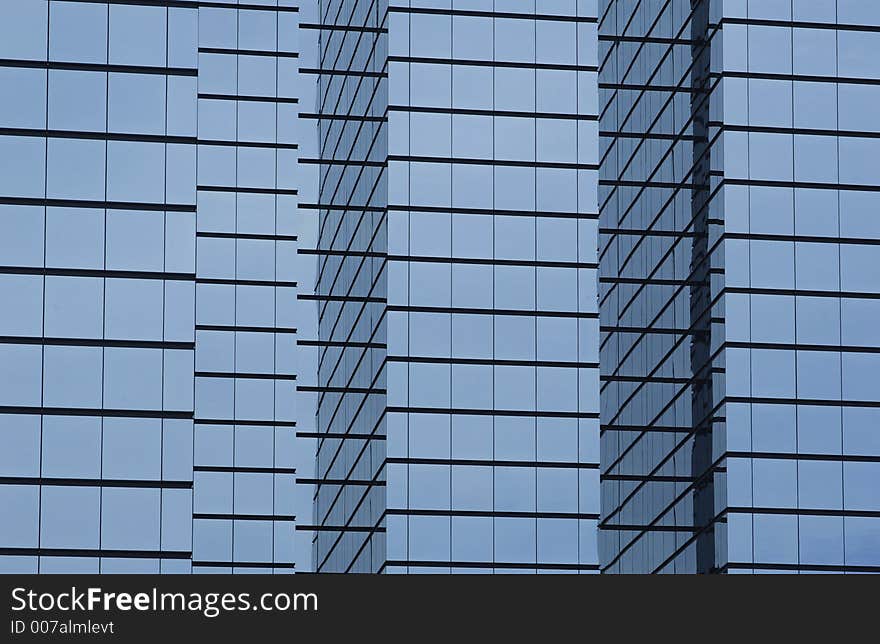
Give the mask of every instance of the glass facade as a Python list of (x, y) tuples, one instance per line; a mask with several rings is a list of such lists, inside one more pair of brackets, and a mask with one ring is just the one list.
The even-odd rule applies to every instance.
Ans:
[(293, 349), (295, 286), (290, 259), (295, 253), (295, 93), (297, 11), (292, 2), (82, 1), (9, 0), (0, 4), (0, 420), (0, 570), (8, 572), (290, 572), (293, 567)]
[[(880, 572), (880, 341), (874, 327), (880, 318), (880, 129), (872, 109), (880, 95), (880, 4), (863, 0), (319, 0), (298, 7), (293, 0), (5, 0), (0, 12), (0, 572), (293, 572), (296, 529), (317, 572), (444, 573), (613, 573)], [(298, 54), (301, 25), (317, 42), (302, 63)], [(302, 72), (318, 82), (305, 93), (299, 91)], [(300, 149), (303, 127), (317, 135)]]
[(317, 158), (336, 160), (319, 166), (316, 288), (313, 296), (317, 305), (317, 424), (312, 566), (315, 571), (348, 571), (357, 559), (356, 571), (369, 572), (380, 569), (384, 556), (384, 527), (385, 489), (380, 479), (384, 470), (385, 442), (385, 377), (386, 227), (385, 223), (387, 135), (387, 2), (319, 1), (316, 25), (320, 27), (315, 71), (318, 75), (315, 109), (318, 127)]
[(322, 1), (318, 112), (321, 171), (318, 244), (319, 388), (314, 564), (316, 571), (440, 573), (461, 572), (595, 572), (598, 568), (596, 531), (599, 509), (599, 451), (597, 260), (597, 3), (563, 0), (422, 0), (382, 2)]
[(880, 386), (880, 342), (875, 328), (880, 315), (880, 179), (875, 169), (880, 143), (874, 106), (880, 77), (880, 4), (856, 0), (678, 0), (643, 3), (603, 0), (600, 10), (601, 181), (600, 284), (602, 391), (602, 509), (600, 551), (603, 572), (880, 572)]

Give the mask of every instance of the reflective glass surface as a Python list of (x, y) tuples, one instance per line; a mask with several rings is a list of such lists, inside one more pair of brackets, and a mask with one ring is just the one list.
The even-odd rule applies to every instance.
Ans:
[(878, 284), (877, 174), (873, 172), (877, 130), (869, 96), (875, 95), (878, 16), (873, 4), (849, 0), (823, 2), (754, 0), (648, 3), (603, 0), (600, 7), (601, 185), (600, 307), (602, 323), (602, 482), (601, 559), (604, 572), (880, 572), (880, 517), (877, 506), (878, 451), (875, 439), (878, 415), (876, 307)]
[(598, 471), (597, 148), (596, 5), (572, 0), (420, 0), (371, 3), (320, 1), (321, 22), (338, 26), (322, 33), (318, 108), (322, 165), (318, 297), (320, 326), (318, 438), (315, 570), (404, 573), (497, 572), (594, 572), (597, 568)]
[(296, 7), (287, 1), (201, 9), (198, 2), (103, 2), (12, 0), (0, 4), (0, 302), (0, 493), (4, 515), (0, 525), (0, 572), (290, 572), (293, 567), (293, 373), (295, 279), (290, 270), (297, 240), (293, 225), (295, 141), (283, 124), (295, 118), (294, 72)]

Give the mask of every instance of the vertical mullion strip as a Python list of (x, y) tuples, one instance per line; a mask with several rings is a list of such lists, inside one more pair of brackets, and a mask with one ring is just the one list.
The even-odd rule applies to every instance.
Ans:
[[(160, 442), (159, 458), (160, 470), (160, 481), (164, 480), (165, 475), (164, 462), (164, 449), (165, 419), (159, 420)], [(162, 523), (164, 514), (165, 494), (164, 487), (159, 492), (159, 538), (158, 547), (161, 554), (163, 542), (163, 537)], [(166, 45), (165, 54), (166, 67), (170, 67), (170, 31), (169, 27), (170, 15), (170, 9), (165, 7), (165, 41)], [(167, 223), (168, 213), (167, 208), (163, 213), (163, 270), (167, 271)], [(164, 78), (165, 86), (164, 135), (168, 135), (168, 101), (169, 81), (167, 73)], [(162, 286), (163, 293), (162, 304), (162, 338), (165, 342), (165, 326), (167, 281), (163, 279)], [(168, 203), (168, 144), (165, 143), (165, 152), (164, 203)], [(162, 410), (165, 411), (165, 351), (163, 348), (162, 375)], [(160, 557), (158, 564), (158, 572), (162, 572), (164, 560)]]
[[(191, 477), (193, 481), (193, 488), (190, 495), (191, 499), (191, 508), (190, 523), (191, 529), (190, 546), (191, 554), (190, 559), (191, 573), (193, 572), (192, 563), (195, 552), (195, 497), (196, 493), (194, 468), (196, 463), (196, 418), (198, 418), (197, 395), (197, 387), (198, 377), (193, 374), (192, 383), (192, 391), (193, 419), (191, 440), (192, 458)], [(197, 69), (195, 99), (195, 134), (198, 140), (199, 118), (201, 100), (197, 97), (200, 83), (201, 57), (198, 52), (200, 40), (201, 8), (195, 8), (196, 30), (194, 43)], [(194, 269), (198, 276), (198, 237), (200, 209), (199, 204), (198, 182), (200, 147), (196, 142), (195, 149), (195, 170), (196, 184), (194, 192), (196, 197), (196, 208), (194, 230), (192, 242), (193, 248)], [(194, 280), (193, 285), (193, 340), (194, 344), (193, 359), (194, 370), (199, 349), (198, 344), (198, 334), (195, 329), (195, 325), (198, 321), (197, 309), (198, 287)]]
[[(49, 72), (47, 63), (46, 75), (45, 128), (44, 155), (44, 197), (48, 199), (48, 160), (49, 108)], [(37, 537), (37, 547), (40, 548), (42, 544), (42, 484), (38, 488)], [(50, 55), (51, 21), (51, 2), (46, 2), (46, 59), (48, 63)], [(42, 408), (45, 404), (45, 343), (41, 348), (41, 370), (40, 375), (41, 385), (40, 404)], [(43, 473), (44, 433), (43, 435), (44, 415), (40, 415), (39, 467), (38, 474), (42, 480)], [(43, 270), (42, 283), (42, 301), (41, 334), (45, 338), (46, 296), (46, 272)], [(43, 267), (46, 267), (47, 239), (47, 210), (48, 206), (44, 204), (42, 208), (43, 218)], [(37, 573), (41, 572), (42, 556), (37, 554)]]
[[(106, 338), (107, 316), (107, 279), (106, 274), (102, 279), (102, 338)], [(103, 546), (103, 505), (104, 487), (102, 484), (99, 491), (98, 534), (99, 552)], [(104, 163), (104, 200), (107, 201), (109, 197), (108, 189), (109, 169), (109, 140), (105, 140), (104, 145), (105, 150)], [(104, 447), (104, 433), (105, 418), (103, 414), (100, 420), (100, 447), (99, 476), (103, 481)], [(106, 45), (105, 57), (108, 65), (110, 61), (109, 53), (110, 35), (110, 4), (107, 2), (105, 11)], [(106, 372), (106, 346), (102, 346), (101, 351), (102, 357), (101, 380), (101, 409), (105, 404), (105, 389), (104, 384)], [(105, 79), (105, 132), (109, 132), (109, 81), (110, 71), (104, 73)], [(102, 265), (106, 270), (107, 246), (107, 207), (105, 202), (104, 213), (103, 238), (103, 252)], [(99, 556), (98, 563), (98, 572), (102, 572), (103, 558)]]
[[(278, 334), (273, 333), (272, 341), (273, 347), (273, 373), (278, 374), (277, 356), (279, 340), (284, 340)], [(271, 428), (272, 436), (272, 468), (276, 468), (277, 436), (278, 428), (274, 424)], [(278, 282), (278, 242), (273, 240), (273, 278)], [(275, 39), (274, 49), (276, 53), (280, 50), (279, 27), (279, 13), (274, 11)], [(278, 194), (273, 196), (274, 235), (278, 235)], [(276, 563), (276, 546), (275, 539), (276, 525), (273, 520), (271, 538), (271, 562)], [(276, 499), (276, 479), (279, 475), (272, 473), (272, 508), (273, 514), (277, 514)], [(277, 289), (273, 289), (273, 324), (278, 328)], [(275, 422), (278, 416), (277, 391), (277, 384), (273, 384), (273, 410), (272, 418)], [(275, 94), (277, 98), (280, 94), (280, 71), (277, 54), (275, 60), (276, 79), (275, 84), (276, 89)], [(278, 105), (277, 100), (273, 105), (275, 121), (274, 140), (278, 144)], [(275, 187), (278, 188), (278, 175), (279, 171), (278, 156), (279, 152), (276, 148), (274, 153), (275, 161)], [(274, 566), (271, 573), (276, 574)], [(293, 527), (295, 535), (295, 523)]]
[[(233, 231), (237, 234), (239, 230), (239, 184), (240, 180), (239, 163), (239, 125), (240, 99), (235, 99), (235, 180), (234, 187), (235, 193)], [(233, 518), (236, 512), (235, 501), (236, 493), (237, 441), (239, 433), (239, 425), (233, 421), (232, 428), (232, 442), (231, 505)], [(235, 560), (235, 538), (237, 519), (230, 519), (231, 535), (230, 572), (236, 572), (233, 564)], [(240, 93), (240, 55), (236, 52), (233, 56), (235, 63), (235, 92), (236, 98)], [(237, 392), (238, 378), (234, 376), (232, 395), (232, 420), (237, 421)], [(238, 279), (238, 265), (237, 261), (239, 241), (236, 236), (233, 240), (233, 278)], [(232, 332), (233, 338), (232, 349), (233, 353), (232, 360), (234, 372), (238, 373), (237, 354), (238, 330)], [(240, 11), (237, 7), (230, 10), (235, 12), (236, 30), (235, 47), (237, 51), (240, 44)], [(233, 307), (234, 323), (238, 325), (238, 284), (233, 284)]]
[[(535, 165), (533, 169), (535, 190), (534, 201), (535, 212), (538, 212), (539, 176), (537, 167), (538, 151), (539, 121), (537, 117), (538, 105), (538, 73), (537, 66), (533, 72), (534, 80), (534, 108), (536, 112), (533, 118), (533, 146)], [(533, 350), (536, 362), (538, 357), (538, 321), (539, 317), (538, 296), (539, 270), (537, 266), (532, 267), (533, 275), (533, 297), (535, 312), (533, 321), (535, 338)], [(539, 467), (535, 466), (534, 472), (535, 507), (531, 510), (536, 513), (534, 521), (535, 537), (535, 566), (537, 574), (539, 559), (539, 541), (540, 537), (538, 528), (537, 507), (539, 491), (538, 486)], [(533, 259), (538, 260), (538, 218), (536, 213), (533, 219)], [(537, 415), (532, 422), (534, 457), (538, 461), (538, 445), (537, 440), (539, 420)], [(534, 370), (534, 404), (537, 412), (538, 404), (540, 370), (535, 365)], [(532, 23), (534, 40), (535, 64), (537, 64), (538, 32), (538, 19), (533, 19)], [(533, 0), (535, 13), (537, 17), (538, 8), (535, 0)]]

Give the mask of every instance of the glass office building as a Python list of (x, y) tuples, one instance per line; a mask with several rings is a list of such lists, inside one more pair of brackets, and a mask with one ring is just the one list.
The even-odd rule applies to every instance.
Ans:
[(296, 7), (289, 1), (206, 2), (5, 0), (0, 6), (0, 350), (0, 568), (7, 572), (289, 572), (293, 569), (294, 321), (295, 284), (290, 265), (296, 244), (295, 217)]
[(594, 0), (532, 0), (319, 1), (320, 48), (316, 113), (319, 125), (320, 172), (317, 303), (319, 316), (318, 428), (313, 563), (316, 571), (409, 573), (492, 572), (596, 572), (597, 556), (599, 408), (597, 274), (597, 14)]
[(639, 3), (605, 0), (600, 5), (600, 286), (602, 390), (602, 508), (599, 554), (603, 572), (880, 572), (880, 385), (880, 343), (876, 328), (880, 315), (880, 174), (876, 171), (880, 140), (875, 108), (880, 92), (880, 4), (858, 0), (677, 0)]

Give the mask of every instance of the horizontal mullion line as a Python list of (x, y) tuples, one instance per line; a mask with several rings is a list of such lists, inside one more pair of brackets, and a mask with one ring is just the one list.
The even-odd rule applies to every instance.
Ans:
[(660, 85), (652, 83), (636, 83), (632, 82), (626, 83), (599, 82), (598, 86), (600, 90), (622, 90), (644, 92), (688, 93), (689, 94), (705, 94), (711, 91), (704, 88), (696, 88), (685, 85)]
[(197, 9), (200, 5), (206, 4), (197, 0), (64, 0), (68, 2), (76, 2), (92, 4), (127, 5), (151, 6), (164, 7), (189, 8)]
[(510, 467), (569, 469), (599, 469), (599, 463), (559, 461), (536, 461), (500, 459), (457, 459), (402, 457), (386, 457), (386, 463), (393, 464), (428, 465), (461, 466)]
[(826, 243), (850, 245), (880, 245), (880, 238), (858, 237), (845, 237), (833, 235), (824, 236), (812, 235), (801, 235), (797, 234), (791, 235), (756, 233), (746, 232), (742, 233), (732, 232), (724, 232), (719, 235), (719, 239), (753, 240), (764, 241), (794, 242), (813, 243)]
[(334, 121), (370, 122), (387, 122), (387, 116), (362, 115), (344, 114), (332, 114), (310, 113), (302, 112), (298, 114), (298, 118), (311, 120)]
[(691, 39), (683, 38), (652, 36), (637, 36), (610, 34), (599, 34), (597, 39), (601, 42), (609, 42), (618, 43), (622, 42), (642, 44), (659, 44), (692, 46), (698, 44), (698, 41)]
[(600, 481), (621, 481), (644, 482), (675, 482), (692, 483), (698, 479), (692, 476), (664, 475), (650, 475), (622, 474), (600, 474)]
[(583, 220), (598, 220), (599, 212), (552, 211), (546, 210), (525, 210), (478, 208), (452, 207), (429, 206), (416, 204), (407, 205), (401, 204), (389, 204), (385, 210), (399, 212), (434, 212), (446, 214), (469, 214), (493, 216), (518, 216), (542, 218), (567, 218)]
[(162, 204), (143, 202), (126, 202), (53, 198), (12, 197), (6, 196), (0, 196), (0, 204), (11, 205), (29, 205), (51, 207), (82, 208), (122, 210), (139, 210), (196, 213), (196, 204)]
[[(636, 228), (622, 228), (600, 227), (598, 231), (600, 235), (607, 235), (611, 236), (622, 235), (628, 235), (644, 237), (669, 237), (679, 239), (708, 238), (708, 233), (699, 233), (688, 230), (688, 231), (671, 230)], [(690, 222), (687, 227), (690, 227)]]
[(296, 296), (301, 300), (310, 300), (326, 302), (348, 302), (371, 303), (376, 303), (383, 304), (387, 303), (386, 298), (371, 296), (337, 295), (329, 295), (301, 293)]
[(644, 334), (667, 335), (703, 335), (710, 332), (697, 329), (653, 328), (655, 327), (627, 326), (600, 326), (600, 332), (609, 333), (629, 333)]
[(283, 380), (292, 381), (297, 379), (296, 374), (282, 374), (260, 373), (232, 372), (206, 371), (194, 371), (194, 377), (199, 378), (230, 379), (274, 380)]
[(792, 572), (800, 571), (809, 572), (813, 571), (817, 572), (860, 573), (880, 573), (880, 565), (876, 566), (849, 564), (831, 565), (833, 564), (814, 564), (804, 563), (800, 564), (782, 563), (750, 563), (730, 562), (720, 567), (718, 571), (724, 571), (728, 569), (739, 570), (778, 570)]
[(381, 33), (388, 34), (388, 28), (361, 25), (351, 25), (323, 23), (300, 23), (298, 28), (308, 30), (357, 32), (374, 33)]
[(298, 194), (298, 190), (292, 189), (245, 187), (202, 185), (198, 185), (197, 190), (203, 192), (217, 192), (232, 193), (255, 194), (278, 195), (290, 195), (294, 196)]
[(709, 75), (712, 79), (723, 78), (733, 78), (750, 79), (769, 80), (813, 82), (823, 83), (846, 84), (880, 85), (880, 78), (874, 77), (850, 77), (796, 74), (773, 73), (748, 71), (725, 71), (721, 72), (714, 72)]
[(692, 533), (700, 531), (702, 527), (692, 526), (670, 525), (648, 524), (601, 524), (599, 527), (600, 531), (630, 531), (643, 533), (640, 536), (648, 532), (676, 532)]
[(135, 558), (178, 559), (191, 559), (191, 551), (161, 550), (131, 550), (109, 549), (85, 549), (63, 548), (29, 547), (0, 547), (0, 555), (51, 557), (49, 556), (71, 557)]
[(195, 327), (196, 331), (241, 332), (265, 333), (284, 334), (297, 334), (297, 328), (283, 327), (240, 326), (234, 325), (215, 325), (197, 324)]
[(487, 60), (407, 56), (395, 55), (388, 55), (388, 62), (436, 64), (440, 65), (461, 66), (478, 66), (485, 67), (531, 69), (590, 72), (598, 72), (598, 65), (581, 65), (575, 64), (514, 61)]
[(253, 466), (203, 466), (197, 465), (193, 467), (193, 472), (220, 473), (255, 473), (278, 474), (296, 474), (296, 468), (261, 467)]
[(308, 249), (299, 248), (298, 254), (308, 255), (350, 257), (366, 257), (398, 261), (424, 263), (443, 263), (467, 265), (520, 266), (595, 269), (599, 267), (598, 263), (592, 262), (562, 261), (518, 259), (486, 258), (438, 256), (422, 255), (403, 255), (389, 254), (377, 251), (367, 251)]
[(387, 166), (387, 160), (341, 159), (313, 158), (298, 158), (298, 163), (306, 165), (338, 166), (353, 167), (383, 167)]
[(218, 8), (236, 10), (252, 10), (283, 13), (299, 13), (299, 6), (271, 5), (266, 5), (250, 3), (245, 1), (241, 1), (237, 4), (230, 5), (230, 2), (220, 2), (200, 0), (196, 4), (201, 8)]
[(250, 240), (283, 241), (298, 241), (298, 235), (292, 235), (266, 234), (253, 233), (227, 232), (196, 231), (196, 237), (199, 238), (235, 239)]
[(297, 287), (298, 283), (294, 281), (258, 280), (248, 279), (222, 278), (194, 278), (197, 284), (227, 285), (238, 286), (261, 286), (277, 288), (281, 288), (286, 287), (290, 288)]
[(436, 509), (387, 509), (385, 513), (389, 516), (421, 516), (454, 517), (516, 518), (557, 519), (599, 520), (599, 513), (537, 511), (464, 510), (448, 509), (444, 510)]
[(746, 124), (745, 125), (710, 122), (709, 125), (717, 127), (722, 130), (731, 132), (744, 133), (781, 134), (816, 136), (824, 136), (846, 138), (880, 138), (880, 132), (870, 131), (830, 129), (791, 127), (765, 126)]
[(388, 305), (386, 310), (400, 312), (442, 313), (488, 315), (539, 317), (597, 319), (599, 314), (595, 312), (579, 312), (546, 310), (506, 309), (462, 307), (452, 307), (401, 305)]
[(210, 47), (198, 47), (198, 54), (210, 54), (231, 55), (252, 56), (282, 58), (299, 58), (299, 52), (245, 49)]
[(323, 525), (304, 525), (300, 524), (296, 526), (296, 530), (301, 531), (330, 532), (372, 532), (383, 533), (387, 531), (384, 527), (358, 526)]
[(297, 439), (298, 438), (342, 439), (363, 440), (386, 440), (386, 436), (378, 434), (349, 433), (339, 432), (334, 432), (315, 431), (311, 432), (296, 432)]
[(66, 346), (116, 348), (137, 348), (183, 350), (194, 350), (195, 342), (180, 342), (152, 340), (105, 339), (95, 338), (74, 338), (31, 336), (0, 336), (0, 344), (13, 344), (55, 346)]
[(709, 378), (675, 377), (649, 376), (624, 376), (620, 375), (614, 376), (610, 375), (605, 377), (604, 375), (600, 377), (600, 382), (652, 383), (650, 384), (676, 384), (683, 385), (691, 383), (705, 383), (709, 382)]
[(114, 132), (84, 131), (26, 128), (10, 128), (2, 127), (0, 131), (0, 136), (36, 137), (45, 138), (78, 139), (111, 141), (144, 142), (179, 144), (195, 144), (197, 141), (196, 137), (155, 134), (122, 133)]
[(190, 489), (194, 486), (192, 481), (160, 480), (148, 480), (112, 479), (108, 478), (100, 479), (47, 477), (34, 477), (0, 476), (0, 485), (60, 486), (81, 487), (101, 487), (134, 488), (179, 489)]
[(293, 97), (280, 97), (253, 95), (248, 95), (209, 93), (198, 93), (197, 98), (205, 100), (237, 100), (249, 102), (284, 103), (298, 104), (300, 99)]
[(747, 396), (727, 396), (723, 399), (723, 403), (777, 404), (831, 407), (880, 408), (880, 399), (876, 400), (820, 399), (814, 399), (791, 397), (769, 397)]
[(572, 412), (553, 410), (516, 410), (440, 407), (392, 406), (388, 406), (386, 412), (392, 413), (431, 414), (514, 417), (543, 418), (564, 418), (599, 419), (599, 412)]
[(232, 419), (224, 419), (194, 418), (194, 424), (210, 426), (230, 426), (241, 425), (267, 427), (283, 427), (292, 428), (296, 427), (296, 421), (271, 420), (259, 419), (261, 420), (240, 418)]
[(298, 150), (299, 146), (295, 143), (271, 142), (213, 139), (198, 139), (194, 142), (201, 146), (220, 147), (254, 148), (278, 150)]
[(386, 486), (386, 482), (382, 480), (339, 479), (337, 478), (306, 478), (297, 480), (297, 484), (312, 485), (343, 485), (365, 487), (377, 486), (382, 487)]
[(600, 427), (601, 432), (612, 431), (643, 433), (682, 433), (689, 434), (694, 431), (692, 426), (647, 425), (602, 424)]
[(700, 184), (683, 182), (628, 179), (630, 180), (610, 179), (600, 179), (598, 184), (602, 186), (621, 187), (656, 188), (702, 191), (709, 190), (709, 184)]
[[(867, 25), (851, 23), (835, 23), (819, 21), (814, 22), (810, 21), (784, 20), (763, 19), (746, 17), (723, 17), (720, 22), (721, 25), (728, 24), (762, 26), (789, 28), (820, 29), (839, 31), (855, 31), (880, 32), (880, 26), (876, 25)], [(717, 26), (716, 22), (713, 26)]]
[[(482, 109), (453, 107), (436, 107), (401, 105), (389, 105), (386, 111), (417, 113), (462, 115), (504, 117), (518, 117), (544, 119), (599, 121), (599, 114), (585, 114), (550, 112), (513, 110)], [(383, 116), (382, 120), (386, 120)]]
[(193, 561), (191, 566), (202, 568), (214, 567), (217, 568), (228, 568), (226, 567), (253, 569), (260, 568), (295, 569), (295, 563), (287, 562), (263, 562), (241, 561)]
[(729, 451), (724, 454), (729, 458), (737, 458), (767, 460), (793, 460), (816, 461), (841, 462), (880, 462), (880, 455), (837, 454), (821, 453), (823, 454), (798, 452), (797, 453), (777, 452), (733, 451)]
[(705, 137), (698, 137), (694, 135), (669, 133), (649, 132), (635, 132), (613, 131), (608, 130), (599, 132), (600, 139), (606, 138), (611, 139), (619, 138), (630, 139), (665, 140), (676, 141), (697, 141), (705, 143), (709, 140)]
[(403, 355), (399, 356), (387, 355), (387, 362), (422, 364), (482, 365), (487, 366), (513, 366), (536, 367), (549, 367), (594, 369), (600, 367), (598, 362), (559, 361), (543, 360), (522, 360), (491, 358), (438, 357)]
[(302, 68), (298, 71), (302, 74), (324, 76), (349, 76), (373, 78), (388, 78), (388, 72), (380, 72), (363, 70), (341, 69), (326, 68), (322, 69), (318, 68)]
[(0, 406), (0, 414), (9, 414), (63, 416), (85, 416), (131, 418), (183, 419), (188, 420), (193, 418), (193, 411), (138, 410), (126, 409), (54, 407), (42, 406), (6, 406)]
[(296, 205), (301, 209), (312, 210), (347, 211), (357, 211), (357, 214), (362, 214), (367, 212), (378, 213), (383, 213), (388, 209), (383, 206), (374, 206), (351, 204), (315, 203), (300, 203)]
[(319, 393), (332, 393), (378, 395), (383, 395), (387, 394), (387, 390), (383, 388), (359, 387), (329, 386), (311, 386), (305, 385), (296, 387), (298, 392)]
[(338, 340), (339, 341), (323, 340), (298, 340), (297, 345), (302, 346), (327, 347), (355, 348), (387, 349), (387, 344), (378, 342), (365, 342)]
[(473, 158), (439, 157), (406, 155), (388, 155), (387, 162), (428, 163), (463, 165), (486, 165), (504, 167), (515, 167), (540, 168), (594, 170), (598, 170), (600, 165), (593, 163), (581, 163), (542, 161), (516, 160), (508, 160), (496, 158), (489, 159)]
[(759, 507), (740, 506), (734, 506), (726, 508), (727, 513), (742, 514), (757, 514), (786, 515), (790, 516), (801, 515), (843, 517), (874, 518), (880, 518), (880, 511), (876, 510), (838, 509), (804, 508)]
[(724, 341), (723, 345), (727, 348), (794, 351), (811, 352), (857, 353), (880, 353), (880, 346), (838, 345), (822, 345), (816, 344), (794, 343), (757, 342), (741, 341)]
[(599, 277), (599, 284), (617, 284), (640, 285), (677, 286), (705, 286), (705, 280), (694, 279), (652, 278), (626, 277)]
[(762, 295), (773, 295), (790, 296), (823, 297), (850, 299), (880, 299), (880, 292), (873, 291), (869, 292), (842, 291), (801, 289), (766, 288), (760, 287), (742, 287), (724, 286), (721, 292), (728, 293)]
[(82, 277), (95, 277), (113, 279), (139, 279), (154, 280), (191, 281), (197, 279), (194, 273), (138, 271), (104, 269), (47, 268), (41, 267), (13, 266), (0, 266), (0, 274), (34, 275), (47, 276)]
[(295, 521), (295, 515), (271, 515), (255, 514), (233, 513), (193, 513), (193, 520), (241, 520), (264, 521), (291, 522)]
[(388, 560), (383, 563), (380, 572), (390, 567), (450, 568), (472, 569), (517, 570), (568, 570), (591, 571), (599, 570), (598, 564), (535, 562), (537, 563), (506, 562), (442, 561), (398, 560)]
[(148, 66), (127, 65), (103, 63), (88, 63), (53, 61), (46, 61), (11, 59), (0, 59), (0, 67), (9, 67), (75, 71), (90, 71), (114, 73), (152, 74), (156, 75), (187, 76), (194, 77), (198, 75), (198, 68), (192, 68)]
[(518, 19), (538, 21), (573, 22), (596, 24), (599, 18), (591, 16), (579, 16), (556, 14), (501, 11), (454, 9), (419, 7), (388, 6), (388, 13), (426, 14), (433, 15), (450, 16), (499, 18)]

